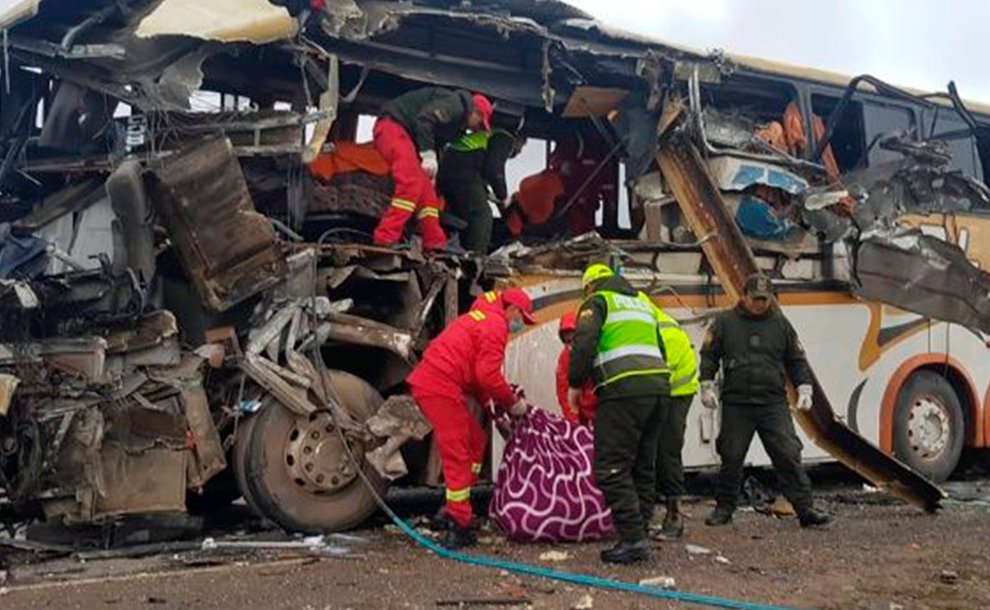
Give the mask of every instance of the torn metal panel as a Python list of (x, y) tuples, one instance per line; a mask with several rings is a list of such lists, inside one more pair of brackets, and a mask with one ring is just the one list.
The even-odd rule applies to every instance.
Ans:
[(198, 0), (162, 0), (138, 25), (135, 35), (140, 38), (147, 38), (170, 35), (186, 36), (222, 42), (250, 42), (256, 44), (264, 44), (293, 37), (298, 31), (297, 23), (284, 7), (276, 6), (266, 0), (212, 0), (205, 2)]
[(718, 187), (725, 191), (742, 191), (754, 185), (763, 185), (781, 190), (793, 195), (801, 193), (809, 188), (808, 182), (798, 175), (772, 164), (758, 161), (738, 158), (730, 156), (709, 157), (707, 163), (708, 169)]
[(16, 0), (0, 11), (0, 29), (9, 29), (21, 22), (32, 18), (37, 15), (41, 0)]
[(155, 170), (150, 191), (160, 216), (189, 275), (206, 305), (216, 311), (222, 311), (282, 281), (287, 272), (286, 261), (270, 222), (255, 210), (229, 139), (215, 139), (192, 147), (166, 160)]
[(5, 416), (8, 412), (13, 399), (15, 391), (20, 383), (20, 379), (14, 375), (4, 373), (0, 373), (0, 417)]
[(254, 381), (268, 392), (281, 404), (295, 413), (301, 415), (307, 415), (317, 410), (318, 406), (309, 400), (305, 389), (293, 385), (284, 379), (270, 367), (261, 363), (262, 357), (249, 355), (239, 362), (240, 368)]
[(138, 453), (132, 453), (122, 446), (111, 443), (102, 448), (101, 455), (101, 467), (105, 488), (104, 493), (96, 494), (93, 500), (93, 513), (86, 521), (137, 512), (181, 512), (185, 510), (186, 490), (186, 452), (162, 448), (154, 448)]
[(855, 261), (855, 274), (858, 284), (855, 292), (861, 297), (895, 305), (903, 309), (929, 317), (956, 323), (971, 329), (990, 334), (990, 274), (975, 267), (958, 246), (932, 236), (927, 236), (916, 230), (901, 230), (896, 233), (871, 235), (860, 242)]
[(313, 130), (312, 136), (303, 153), (302, 158), (303, 163), (312, 163), (322, 151), (328, 135), (333, 124), (337, 117), (339, 100), (339, 61), (337, 56), (331, 55), (327, 58), (328, 66), (326, 78), (327, 86), (319, 98), (319, 110), (324, 116), (318, 121)]
[(106, 358), (107, 344), (104, 339), (95, 337), (56, 339), (26, 344), (0, 344), (0, 366), (16, 366), (38, 362), (43, 362), (54, 369), (76, 376), (94, 383), (103, 383), (106, 379)]
[(105, 194), (102, 181), (98, 179), (91, 179), (73, 184), (68, 186), (45, 199), (32, 213), (20, 219), (13, 224), (14, 230), (20, 233), (33, 233), (40, 230), (47, 225), (68, 214), (83, 210), (103, 198)]
[(181, 395), (192, 446), (188, 456), (187, 469), (187, 481), (190, 488), (200, 488), (212, 477), (224, 469), (227, 465), (223, 444), (211, 414), (209, 402), (200, 377), (180, 382), (182, 390)]
[(407, 362), (412, 362), (414, 357), (413, 350), (414, 345), (413, 336), (408, 332), (400, 330), (391, 326), (348, 314), (333, 314), (329, 316), (331, 323), (330, 338), (344, 343), (384, 348), (396, 354)]
[[(759, 271), (752, 252), (729, 214), (719, 191), (698, 151), (681, 129), (675, 129), (663, 136), (657, 161), (666, 180), (693, 232), (702, 239), (702, 247), (724, 290), (734, 300), (741, 296), (747, 275)], [(815, 374), (811, 371), (814, 399), (812, 411), (798, 413), (794, 416), (811, 439), (841, 462), (878, 486), (928, 511), (936, 510), (944, 496), (943, 492), (926, 478), (870, 443), (838, 419)]]
[(425, 418), (414, 400), (408, 395), (391, 396), (365, 423), (369, 433), (373, 436), (385, 440), (382, 444), (367, 452), (365, 457), (381, 476), (389, 480), (395, 480), (409, 473), (400, 451), (401, 447), (410, 440), (423, 440), (432, 430), (432, 426)]
[(625, 98), (629, 95), (629, 91), (624, 89), (583, 86), (579, 86), (572, 92), (561, 114), (562, 118), (579, 118), (591, 116), (604, 116), (619, 108)]

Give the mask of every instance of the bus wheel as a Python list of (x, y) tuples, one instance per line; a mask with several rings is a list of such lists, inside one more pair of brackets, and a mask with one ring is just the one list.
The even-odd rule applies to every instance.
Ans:
[[(241, 419), (239, 423), (235, 434), (230, 466), (239, 490), (247, 505), (256, 515), (264, 519), (265, 515), (261, 510), (248, 485), (247, 468), (247, 457), (257, 416), (248, 416)], [(267, 406), (279, 408), (279, 405), (270, 402)]]
[[(376, 508), (375, 498), (357, 470), (361, 469), (377, 493), (384, 494), (388, 484), (363, 458), (366, 449), (361, 441), (348, 439), (348, 447), (359, 463), (351, 462), (329, 411), (316, 412), (307, 416), (298, 416), (279, 404), (272, 403), (257, 415), (245, 461), (249, 493), (264, 515), (287, 530), (315, 533), (340, 530), (357, 526), (371, 515)], [(327, 373), (328, 380), (354, 420), (362, 422), (374, 414), (383, 402), (381, 395), (364, 380), (349, 373), (334, 370)]]
[(896, 457), (937, 483), (946, 480), (955, 468), (960, 458), (964, 442), (965, 426), (962, 407), (954, 389), (945, 378), (931, 371), (920, 370), (913, 373), (899, 391), (893, 423), (893, 447)]

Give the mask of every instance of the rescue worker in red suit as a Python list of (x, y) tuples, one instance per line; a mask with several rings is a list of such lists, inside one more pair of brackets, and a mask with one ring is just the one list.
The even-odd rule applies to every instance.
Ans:
[(589, 425), (593, 422), (597, 408), (598, 402), (592, 383), (586, 383), (582, 387), (577, 409), (572, 406), (568, 397), (568, 369), (570, 361), (571, 343), (576, 332), (577, 322), (577, 312), (571, 311), (560, 317), (558, 335), (564, 346), (559, 355), (556, 370), (556, 386), (558, 402), (565, 419), (584, 425)]
[(446, 486), (446, 504), (444, 510), (451, 525), (445, 543), (452, 548), (471, 546), (476, 540), (472, 527), (472, 508), (470, 502), (470, 490), (480, 472), (488, 436), (468, 409), (467, 398), (472, 395), (481, 405), (492, 401), (496, 408), (514, 417), (523, 415), (527, 408), (525, 400), (507, 383), (502, 371), (506, 345), (510, 333), (520, 331), (524, 324), (533, 324), (531, 300), (522, 289), (512, 288), (498, 294), (495, 302), (483, 310), (474, 309), (459, 317), (429, 344), (421, 361), (407, 379), (412, 394), (423, 414), (431, 423), (439, 452)]
[(425, 250), (443, 250), (448, 243), (439, 219), (441, 203), (434, 184), (438, 169), (437, 148), (441, 144), (458, 140), (469, 129), (491, 131), (492, 103), (481, 94), (435, 87), (427, 87), (408, 92), (386, 103), (373, 128), (373, 136), (375, 147), (389, 165), (394, 184), (394, 194), (390, 205), (375, 229), (374, 240), (377, 245), (390, 246), (399, 242), (409, 219), (416, 213)]
[(506, 228), (514, 239), (524, 233), (537, 235), (546, 230), (557, 230), (549, 222), (563, 206), (570, 205), (566, 213), (567, 235), (575, 236), (596, 230), (595, 214), (604, 204), (606, 212), (617, 203), (618, 163), (616, 159), (608, 160), (609, 146), (602, 138), (573, 133), (561, 139), (550, 156), (547, 168), (522, 180), (506, 211)]

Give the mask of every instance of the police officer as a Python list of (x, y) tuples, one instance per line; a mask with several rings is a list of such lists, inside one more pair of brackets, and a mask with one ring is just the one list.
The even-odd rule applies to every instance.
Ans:
[(699, 386), (699, 374), (696, 352), (690, 338), (676, 320), (657, 307), (656, 312), (668, 365), (671, 371), (670, 379), (671, 399), (666, 421), (661, 429), (656, 464), (658, 497), (665, 498), (666, 512), (659, 534), (664, 538), (677, 538), (683, 536), (684, 526), (680, 518), (680, 498), (685, 492), (682, 453), (688, 413)]
[(722, 463), (717, 490), (717, 506), (706, 520), (707, 525), (718, 526), (730, 523), (735, 508), (743, 474), (743, 463), (754, 433), (758, 433), (779, 477), (785, 495), (796, 510), (802, 527), (822, 526), (831, 521), (830, 517), (816, 511), (813, 506), (810, 482), (801, 464), (802, 445), (796, 434), (788, 407), (785, 382), (788, 376), (798, 386), (797, 410), (809, 410), (812, 405), (813, 390), (806, 357), (793, 328), (778, 308), (772, 306), (773, 288), (768, 277), (754, 273), (746, 279), (744, 297), (734, 309), (722, 312), (715, 319), (701, 349), (700, 395), (703, 405), (710, 409), (718, 408), (720, 401), (713, 379), (721, 364), (723, 372), (721, 392), (722, 416), (717, 448)]
[(593, 264), (585, 271), (582, 283), (585, 299), (579, 311), (568, 374), (569, 399), (574, 409), (579, 406), (582, 384), (590, 377), (594, 381), (599, 401), (594, 430), (594, 476), (608, 503), (620, 541), (600, 554), (603, 562), (623, 564), (648, 560), (650, 545), (647, 538), (647, 528), (652, 517), (655, 501), (655, 466), (658, 435), (665, 418), (669, 400), (669, 370), (665, 361), (654, 305), (646, 295), (637, 292), (628, 282), (605, 265)]

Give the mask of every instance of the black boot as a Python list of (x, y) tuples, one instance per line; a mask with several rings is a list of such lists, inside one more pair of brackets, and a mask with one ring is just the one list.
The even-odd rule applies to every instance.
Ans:
[(722, 526), (726, 525), (732, 521), (734, 509), (723, 505), (717, 505), (709, 517), (705, 520), (705, 524), (709, 526)]
[(621, 541), (609, 549), (603, 550), (600, 554), (601, 560), (606, 563), (619, 564), (623, 565), (628, 564), (647, 561), (649, 559), (650, 543), (645, 539), (634, 541)]
[(453, 526), (453, 522), (447, 514), (445, 507), (441, 507), (433, 516), (428, 519), (428, 524), (431, 529), (438, 531), (447, 531)]
[(799, 523), (802, 528), (820, 528), (826, 526), (833, 521), (832, 517), (823, 513), (819, 512), (812, 508), (807, 508), (798, 512)]
[(668, 498), (666, 502), (666, 513), (659, 534), (666, 539), (674, 539), (682, 537), (684, 532), (684, 525), (680, 517), (679, 503), (679, 499), (675, 498)]
[(452, 523), (445, 535), (443, 541), (443, 546), (449, 549), (460, 549), (474, 546), (477, 542), (477, 538), (475, 532), (469, 528), (464, 528)]

